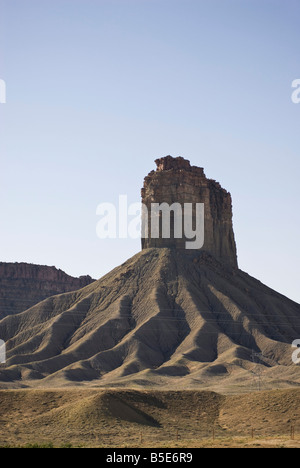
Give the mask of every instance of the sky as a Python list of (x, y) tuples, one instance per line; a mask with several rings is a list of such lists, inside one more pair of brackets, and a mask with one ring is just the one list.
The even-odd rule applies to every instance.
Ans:
[(6, 82), (6, 103), (0, 106), (0, 262), (24, 262), (55, 266), (74, 276), (89, 274), (96, 280), (140, 250), (140, 239), (100, 239), (97, 235), (97, 206), (105, 202), (118, 204), (119, 195), (127, 195), (128, 203), (139, 202), (144, 177), (155, 168), (154, 159), (167, 155), (182, 156), (194, 165), (203, 167), (207, 177), (215, 179), (233, 196), (233, 221), (240, 268), (294, 301), (300, 302), (299, 272), (300, 258), (299, 236), (300, 166), (299, 148), (300, 105), (292, 101), (292, 82), (300, 77), (300, 0), (0, 0), (0, 78)]

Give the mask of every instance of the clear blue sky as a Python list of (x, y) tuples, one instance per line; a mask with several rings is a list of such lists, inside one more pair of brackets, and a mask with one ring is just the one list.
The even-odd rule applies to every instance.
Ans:
[(299, 271), (300, 259), (299, 235), (300, 227), (299, 213), (300, 187), (299, 180), (300, 106), (291, 102), (292, 81), (300, 77), (300, 1), (294, 0), (0, 0), (0, 76), (7, 84), (7, 104), (0, 104), (0, 261), (20, 261), (57, 266), (72, 275), (90, 274), (97, 279), (141, 249), (139, 240), (99, 240), (96, 235), (96, 206), (102, 202), (117, 202), (119, 194), (127, 194), (130, 202), (139, 201), (144, 176), (155, 167), (154, 159), (170, 154), (187, 158), (192, 164), (204, 167), (206, 175), (217, 180), (232, 194), (235, 232), (240, 267), (266, 284), (300, 303)]

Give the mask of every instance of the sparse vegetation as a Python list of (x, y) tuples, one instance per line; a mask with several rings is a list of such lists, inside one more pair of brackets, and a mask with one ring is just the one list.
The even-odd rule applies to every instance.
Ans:
[(73, 389), (41, 390), (26, 389), (18, 390), (0, 390), (1, 411), (0, 448), (86, 448), (90, 447), (129, 448), (137, 447), (164, 448), (181, 448), (250, 447), (255, 448), (272, 447), (277, 448), (300, 447), (300, 427), (295, 424), (300, 415), (300, 389), (267, 391), (238, 395), (221, 395), (214, 392), (202, 391), (145, 391), (125, 389)]
[(34, 449), (39, 448), (37, 449), (43, 448), (41, 449), (61, 448), (74, 448), (71, 443), (64, 444), (60, 446), (56, 446), (51, 442), (47, 443), (41, 443), (43, 444), (35, 443), (29, 443), (22, 445), (10, 445), (0, 446), (0, 450), (2, 448), (25, 448)]

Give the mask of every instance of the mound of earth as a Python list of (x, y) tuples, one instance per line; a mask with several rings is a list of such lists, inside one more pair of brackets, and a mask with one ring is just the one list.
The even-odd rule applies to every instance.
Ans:
[[(24, 444), (46, 444), (53, 443), (56, 447), (69, 444), (92, 447), (102, 446), (111, 447), (194, 447), (205, 446), (205, 440), (215, 438), (215, 444), (246, 446), (250, 444), (264, 446), (266, 437), (268, 446), (291, 446), (299, 447), (299, 443), (300, 389), (264, 391), (238, 395), (225, 395), (208, 391), (174, 391), (114, 389), (85, 389), (71, 388), (48, 390), (36, 389), (0, 390), (1, 408), (0, 446), (16, 446)], [(295, 439), (291, 441), (291, 427), (294, 427)]]
[(203, 252), (188, 254), (175, 249), (151, 248), (142, 251), (99, 280), (78, 291), (55, 296), (47, 299), (21, 314), (7, 317), (0, 322), (0, 335), (7, 343), (7, 362), (1, 366), (0, 375), (2, 385), (12, 383), (30, 385), (55, 386), (70, 384), (88, 384), (106, 386), (126, 385), (175, 387), (179, 388), (210, 387), (250, 385), (260, 373), (264, 371), (266, 383), (273, 381), (279, 386), (300, 384), (298, 368), (291, 360), (291, 342), (300, 336), (300, 306), (264, 285), (241, 270), (220, 263), (213, 257)]

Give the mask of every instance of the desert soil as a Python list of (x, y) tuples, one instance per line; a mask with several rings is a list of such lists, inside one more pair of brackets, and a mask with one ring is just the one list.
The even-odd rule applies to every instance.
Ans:
[(154, 390), (73, 388), (52, 390), (33, 389), (0, 390), (0, 447), (23, 447), (27, 444), (43, 446), (66, 447), (166, 447), (183, 447), (187, 448), (200, 447), (300, 447), (300, 389), (263, 391), (237, 395), (224, 395), (208, 391), (162, 391)]

